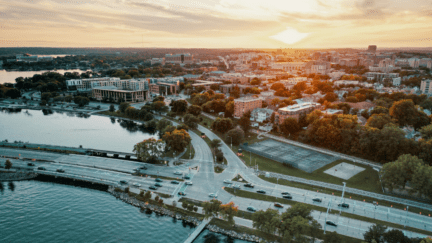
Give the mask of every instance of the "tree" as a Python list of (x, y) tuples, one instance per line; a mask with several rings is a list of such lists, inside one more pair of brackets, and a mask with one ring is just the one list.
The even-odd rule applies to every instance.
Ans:
[(427, 140), (432, 138), (432, 124), (429, 124), (429, 125), (422, 127), (419, 131), (422, 137), (422, 138)]
[(228, 142), (232, 142), (232, 145), (237, 146), (241, 144), (244, 140), (245, 134), (243, 130), (238, 128), (233, 128), (235, 129), (230, 130), (227, 132), (225, 141), (228, 143)]
[(252, 214), (253, 228), (255, 228), (262, 231), (270, 234), (274, 234), (279, 226), (280, 219), (278, 211), (274, 209), (268, 208), (266, 211), (260, 210)]
[(415, 130), (421, 129), (421, 128), (430, 124), (431, 120), (427, 114), (426, 114), (422, 111), (417, 111), (417, 115), (414, 121), (414, 122), (413, 126)]
[(164, 151), (166, 144), (161, 140), (157, 140), (153, 138), (148, 139), (136, 144), (133, 149), (133, 152), (136, 153), (138, 160), (149, 163), (157, 163), (158, 159), (164, 152)]
[(376, 106), (370, 113), (370, 115), (377, 114), (389, 114), (389, 110), (385, 107), (381, 106)]
[(75, 96), (74, 99), (74, 103), (78, 105), (80, 107), (82, 107), (90, 103), (89, 102), (90, 100), (86, 97), (79, 96)]
[(199, 121), (199, 119), (195, 116), (191, 114), (186, 114), (183, 118), (184, 122), (189, 128), (193, 129), (197, 129)]
[(213, 199), (209, 201), (205, 201), (203, 204), (203, 209), (204, 217), (207, 219), (211, 217), (216, 217), (219, 215), (220, 209), (221, 201), (214, 199)]
[(232, 97), (236, 99), (240, 97), (240, 90), (238, 86), (234, 86), (231, 92), (230, 93), (230, 97)]
[(166, 119), (162, 119), (158, 121), (157, 124), (156, 129), (160, 132), (162, 133), (165, 129), (168, 126), (172, 126), (172, 122)]
[(214, 130), (219, 132), (224, 133), (229, 130), (233, 128), (233, 124), (231, 120), (232, 119), (226, 118), (218, 118), (212, 123), (211, 128)]
[(12, 168), (12, 164), (10, 160), (8, 160), (10, 159), (6, 160), (5, 165), (5, 169), (9, 170), (10, 169)]
[(64, 101), (70, 103), (72, 100), (72, 96), (70, 95), (66, 96), (65, 96), (64, 100), (66, 100)]
[(171, 111), (179, 113), (183, 113), (187, 111), (188, 106), (187, 102), (184, 100), (177, 100), (179, 101), (174, 101), (172, 104), (172, 106)]
[(114, 112), (115, 110), (115, 108), (113, 104), (111, 104), (109, 110), (110, 112)]
[(378, 224), (370, 227), (369, 226), (369, 230), (364, 233), (364, 237), (365, 241), (371, 243), (373, 239), (374, 241), (375, 239), (376, 243), (383, 243), (384, 241), (384, 233), (386, 232), (387, 228), (387, 227), (383, 225)]
[(219, 148), (222, 144), (221, 145), (221, 140), (219, 139), (214, 139), (210, 141), (210, 147), (214, 149), (217, 148)]
[(11, 88), (13, 89), (9, 89), (5, 92), (5, 96), (8, 97), (12, 98), (13, 99), (20, 97), (21, 97), (21, 94), (19, 90), (15, 88)]
[(130, 107), (130, 103), (126, 102), (122, 102), (121, 104), (120, 102), (119, 109), (121, 113), (125, 113), (127, 108), (128, 108)]
[(181, 208), (187, 209), (188, 205), (189, 204), (185, 201), (183, 201), (181, 206), (183, 207)]
[(225, 106), (225, 117), (232, 117), (234, 112), (234, 101), (229, 101)]
[(167, 145), (170, 149), (179, 153), (183, 151), (190, 144), (191, 140), (189, 133), (184, 130), (178, 130), (176, 129), (172, 132), (167, 132), (163, 135), (163, 139), (166, 143)]
[(153, 107), (154, 111), (159, 113), (159, 114), (163, 112), (167, 112), (168, 111), (168, 107), (164, 104), (166, 103), (162, 101), (155, 101), (157, 102), (153, 102)]
[(383, 238), (385, 243), (410, 243), (411, 241), (409, 238), (404, 235), (402, 231), (396, 229), (392, 229), (387, 232), (385, 232)]
[(200, 115), (202, 110), (200, 106), (194, 105), (192, 105), (188, 107), (187, 111), (190, 115), (191, 114), (195, 116), (199, 116)]
[(229, 225), (234, 225), (235, 223), (233, 217), (237, 215), (238, 211), (238, 206), (234, 206), (236, 205), (232, 202), (228, 202), (230, 203), (220, 205), (220, 213), (225, 220), (227, 220)]
[(250, 119), (251, 115), (251, 111), (246, 111), (239, 120), (238, 123), (245, 133), (246, 134), (248, 133), (251, 127), (251, 121)]
[(326, 232), (326, 233), (323, 238), (325, 240), (322, 242), (327, 243), (338, 243), (342, 242), (342, 237), (336, 232)]
[(261, 80), (260, 79), (255, 77), (255, 78), (252, 79), (250, 83), (252, 85), (260, 85), (261, 84)]
[(394, 125), (394, 121), (388, 114), (384, 114), (380, 113), (381, 114), (373, 114), (367, 121), (366, 125), (370, 127), (374, 127), (380, 129), (382, 129), (386, 124), (393, 123)]
[(280, 126), (281, 131), (287, 136), (288, 136), (291, 134), (298, 133), (296, 132), (300, 131), (300, 127), (296, 119), (292, 117), (289, 117), (285, 119), (284, 120)]
[(310, 237), (311, 235), (312, 241), (310, 241), (314, 243), (316, 238), (320, 237), (321, 233), (321, 228), (322, 228), (321, 224), (319, 224), (316, 220), (312, 220), (310, 229), (310, 235), (309, 233)]
[(412, 100), (401, 100), (396, 102), (395, 102), (389, 111), (390, 115), (395, 118), (400, 126), (413, 125), (418, 114), (417, 109), (416, 109)]
[(391, 192), (395, 187), (401, 189), (405, 189), (406, 183), (412, 180), (415, 172), (417, 170), (423, 166), (424, 162), (416, 156), (408, 154), (399, 156), (397, 160), (392, 163), (386, 163), (382, 168), (380, 172), (382, 182), (384, 187), (388, 187)]

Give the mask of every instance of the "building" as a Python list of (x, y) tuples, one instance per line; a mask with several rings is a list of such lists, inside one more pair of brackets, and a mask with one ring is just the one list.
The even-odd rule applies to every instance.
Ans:
[(192, 88), (193, 86), (195, 90), (195, 87), (201, 86), (205, 88), (207, 90), (209, 90), (211, 85), (215, 84), (219, 85), (223, 83), (221, 82), (214, 81), (200, 80), (195, 80), (193, 84), (192, 83)]
[(300, 71), (304, 69), (306, 65), (306, 63), (304, 62), (278, 62), (270, 65), (272, 69), (278, 69), (283, 70), (289, 72)]
[(193, 55), (192, 55), (189, 53), (185, 53), (181, 54), (166, 54), (165, 57), (165, 63), (182, 64), (192, 64), (193, 62)]
[(316, 109), (320, 109), (321, 108), (321, 104), (312, 102), (303, 102), (305, 103), (293, 105), (281, 108), (279, 108), (277, 112), (275, 114), (275, 124), (282, 124), (285, 119), (289, 117), (293, 117), (297, 119), (301, 113), (303, 113), (307, 114), (311, 112)]
[(431, 80), (427, 79), (428, 80), (422, 80), (421, 82), (420, 89), (422, 94), (427, 94), (428, 96), (432, 95), (432, 89)]
[(325, 75), (329, 72), (331, 67), (330, 63), (321, 61), (310, 61), (312, 62), (308, 62), (305, 66), (306, 72), (306, 74), (311, 74), (313, 73), (318, 74)]
[(393, 83), (393, 86), (400, 86), (401, 84), (401, 77), (397, 77), (399, 78), (394, 78), (392, 79)]
[(263, 122), (266, 120), (270, 119), (271, 116), (274, 111), (270, 109), (264, 108), (255, 108), (251, 113), (251, 121), (254, 121), (262, 123)]
[(94, 88), (96, 87), (109, 86), (115, 86), (117, 87), (122, 84), (120, 78), (106, 77), (101, 78), (80, 79), (74, 79), (68, 80), (66, 81), (67, 89), (70, 90), (76, 90), (82, 92), (86, 92), (90, 91)]
[(343, 110), (333, 109), (325, 109), (327, 110), (323, 110), (322, 113), (325, 115), (330, 115), (339, 114), (343, 114)]
[(164, 58), (152, 58), (151, 61), (151, 65), (159, 64), (163, 64), (164, 62)]
[(377, 46), (375, 45), (369, 45), (367, 51), (373, 53), (375, 53), (377, 49)]
[(135, 91), (131, 90), (119, 90), (117, 87), (113, 86), (103, 86), (105, 87), (96, 88), (92, 89), (92, 97), (100, 101), (104, 99), (112, 100), (116, 102), (120, 101), (121, 100), (125, 102), (142, 102), (149, 98), (148, 94), (148, 90), (139, 90)]
[(395, 78), (399, 77), (399, 73), (390, 73), (372, 72), (368, 72), (363, 76), (366, 76), (368, 80), (375, 80), (379, 82), (380, 82), (385, 78)]
[(257, 108), (262, 108), (262, 102), (263, 102), (261, 98), (247, 97), (243, 97), (234, 100), (234, 117), (236, 118), (240, 118), (245, 112), (252, 111)]

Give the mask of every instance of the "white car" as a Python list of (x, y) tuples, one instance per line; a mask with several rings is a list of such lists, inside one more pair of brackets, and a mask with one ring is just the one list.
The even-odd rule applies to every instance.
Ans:
[(210, 192), (209, 197), (216, 198), (217, 198), (217, 195), (215, 193), (211, 193)]
[(183, 174), (179, 171), (175, 171), (174, 174), (177, 175), (181, 175)]
[(138, 183), (133, 183), (133, 186), (136, 187), (140, 187), (142, 185)]
[(224, 183), (228, 184), (232, 184), (232, 181), (228, 180), (224, 180)]
[(239, 185), (235, 185), (234, 184), (233, 189), (240, 189), (242, 187)]
[(186, 181), (185, 184), (188, 185), (192, 185), (194, 184), (190, 181)]

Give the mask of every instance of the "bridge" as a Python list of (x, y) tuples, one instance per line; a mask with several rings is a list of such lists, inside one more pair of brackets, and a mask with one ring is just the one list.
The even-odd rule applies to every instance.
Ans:
[(185, 243), (192, 243), (198, 236), (202, 231), (209, 223), (211, 219), (209, 217), (208, 219), (204, 219), (201, 223), (195, 230), (184, 242)]

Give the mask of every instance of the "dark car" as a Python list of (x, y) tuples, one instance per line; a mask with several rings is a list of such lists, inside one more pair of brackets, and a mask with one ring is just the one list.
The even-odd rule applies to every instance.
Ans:
[(246, 210), (250, 211), (255, 212), (256, 210), (257, 209), (251, 206), (250, 206), (246, 208), (248, 209)]
[(60, 173), (64, 173), (66, 171), (62, 169), (57, 169), (56, 171)]
[(191, 179), (190, 176), (186, 175), (185, 177), (184, 175), (184, 179)]
[(282, 197), (286, 199), (292, 199), (292, 196), (290, 195), (283, 195)]
[(290, 195), (290, 193), (288, 192), (283, 192), (280, 194), (285, 195)]
[(120, 180), (120, 184), (127, 184), (129, 183), (125, 180)]
[(254, 185), (250, 183), (247, 183), (243, 185), (246, 187), (254, 188)]
[(261, 189), (256, 191), (259, 193), (265, 194), (267, 192)]
[(341, 203), (343, 204), (338, 204), (339, 207), (348, 208), (349, 208), (349, 204), (345, 203)]
[(327, 226), (328, 225), (335, 226), (336, 228), (337, 224), (335, 222), (331, 221), (326, 221)]
[(163, 182), (163, 180), (159, 178), (156, 178), (155, 181), (158, 182)]
[(322, 202), (322, 199), (320, 198), (313, 198), (312, 200), (315, 202)]
[(178, 195), (185, 196), (187, 194), (183, 192), (178, 192)]
[(44, 167), (39, 167), (36, 169), (41, 170), (46, 170), (46, 168)]
[(35, 166), (35, 164), (31, 162), (27, 163), (28, 166)]
[(179, 184), (181, 182), (174, 180), (170, 182), (173, 184)]
[(280, 208), (284, 208), (282, 207), (284, 206), (279, 203), (274, 203), (274, 206)]
[(148, 168), (144, 166), (139, 167), (140, 170), (147, 170)]
[(160, 187), (162, 187), (162, 184), (160, 183), (155, 183), (155, 186)]
[(153, 185), (154, 186), (150, 186), (149, 189), (156, 190), (157, 190), (157, 187)]

